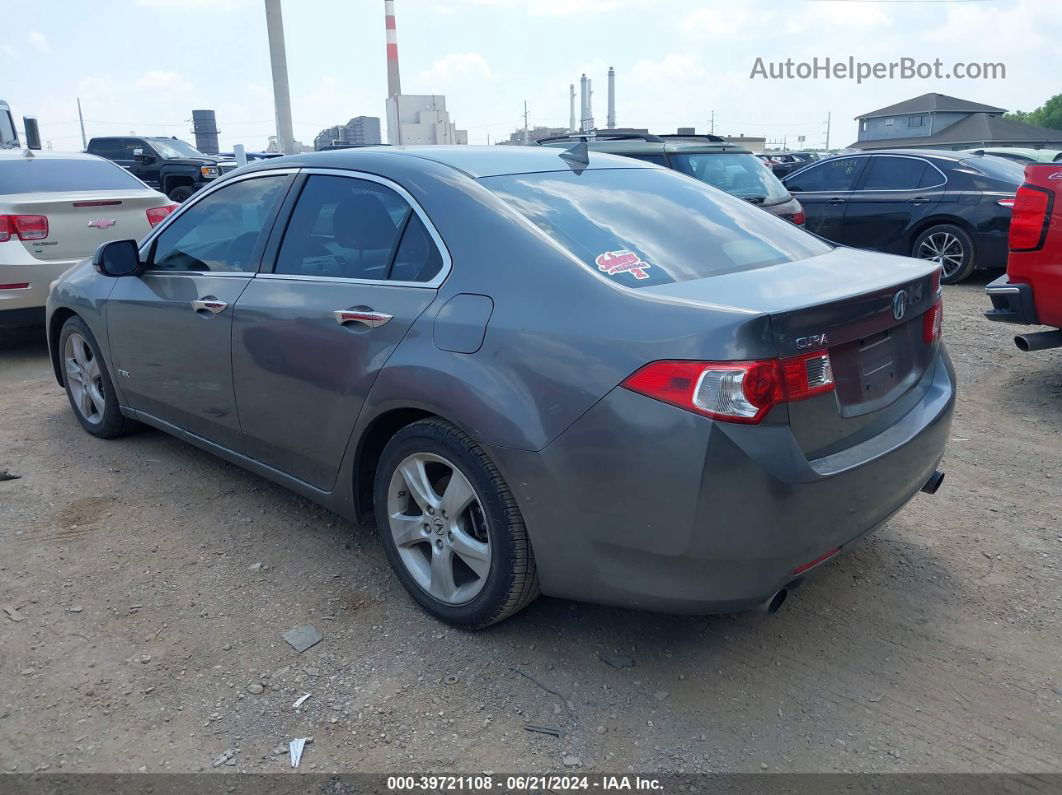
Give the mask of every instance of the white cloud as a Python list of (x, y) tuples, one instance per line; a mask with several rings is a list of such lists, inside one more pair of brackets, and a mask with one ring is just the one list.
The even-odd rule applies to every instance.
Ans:
[(51, 52), (51, 49), (47, 39), (42, 33), (36, 31), (32, 31), (26, 36), (29, 46), (38, 54), (47, 54)]
[(190, 92), (193, 87), (182, 75), (174, 71), (156, 70), (150, 70), (133, 83), (135, 88), (162, 92), (173, 93), (177, 92), (184, 93)]
[(432, 93), (445, 93), (445, 89), (459, 82), (463, 83), (470, 80), (493, 81), (495, 76), (489, 64), (483, 56), (476, 52), (463, 52), (461, 53), (450, 53), (435, 61), (429, 69), (423, 71), (418, 77), (418, 85), (424, 85)]
[[(137, 5), (144, 8), (157, 11), (177, 12), (183, 14), (198, 11), (214, 13), (228, 12), (253, 6), (251, 0), (136, 0)], [(261, 8), (261, 3), (253, 3), (260, 12)]]
[(570, 16), (593, 13), (597, 14), (615, 12), (635, 7), (666, 6), (661, 0), (540, 0), (528, 2), (524, 0), (467, 0), (475, 5), (495, 6), (503, 8), (514, 7), (535, 16)]
[(6, 44), (0, 44), (0, 55), (9, 58), (18, 58), (18, 52), (15, 48), (10, 45), (5, 43)]

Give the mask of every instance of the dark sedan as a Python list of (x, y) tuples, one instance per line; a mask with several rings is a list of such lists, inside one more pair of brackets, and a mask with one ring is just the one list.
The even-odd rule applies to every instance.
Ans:
[[(413, 598), (433, 615), (463, 626), (482, 627), (520, 610), (539, 593), (661, 610), (712, 612), (777, 606), (806, 574), (879, 525), (921, 490), (935, 491), (954, 404), (954, 374), (941, 338), (940, 268), (918, 260), (836, 248), (751, 204), (671, 170), (580, 148), (432, 146), (317, 152), (249, 165), (195, 195), (142, 242), (114, 241), (58, 280), (50, 295), (48, 328), (53, 363), (78, 422), (94, 437), (115, 438), (138, 422), (154, 426), (293, 489), (351, 519), (374, 517), (388, 561)], [(151, 491), (151, 475), (129, 472)]]
[(996, 157), (937, 150), (888, 150), (876, 152), (846, 155), (819, 161), (784, 178), (782, 183), (799, 198), (806, 212), (806, 229), (829, 240), (847, 246), (917, 257), (942, 264), (944, 284), (964, 281), (976, 268), (1004, 268), (1007, 260), (1007, 237), (1015, 192), (1024, 178), (1021, 166)]

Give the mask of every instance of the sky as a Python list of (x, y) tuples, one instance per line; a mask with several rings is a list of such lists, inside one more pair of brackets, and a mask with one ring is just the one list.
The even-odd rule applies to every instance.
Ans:
[[(525, 100), (531, 125), (567, 126), (569, 113), (568, 86), (585, 73), (593, 80), (595, 119), (605, 127), (608, 66), (617, 69), (617, 124), (673, 133), (677, 126), (695, 127), (725, 135), (758, 135), (791, 148), (823, 146), (829, 113), (831, 148), (856, 140), (855, 116), (930, 91), (1014, 110), (1031, 110), (1062, 90), (1062, 17), (1056, 0), (521, 0), (395, 0), (403, 91), (410, 94), (443, 93), (452, 118), (474, 144), (505, 139), (522, 124)], [(81, 149), (76, 100), (80, 96), (88, 136), (113, 134), (172, 135), (191, 141), (191, 109), (214, 108), (223, 150), (241, 142), (251, 150), (262, 149), (275, 129), (264, 0), (0, 0), (0, 97), (8, 101), (16, 117), (37, 116), (43, 141), (58, 150)], [(386, 86), (383, 0), (282, 0), (295, 137), (310, 146), (318, 131), (358, 115), (383, 116)], [(1004, 63), (1006, 79), (809, 80), (749, 78), (756, 62), (806, 61), (812, 58), (890, 62), (906, 57), (930, 61)]]

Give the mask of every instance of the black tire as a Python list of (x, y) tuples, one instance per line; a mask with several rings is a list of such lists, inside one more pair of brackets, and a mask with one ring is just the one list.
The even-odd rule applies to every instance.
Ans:
[(172, 189), (169, 193), (168, 196), (171, 200), (178, 203), (182, 203), (188, 199), (195, 191), (194, 187), (186, 185), (182, 185)]
[[(976, 268), (976, 247), (970, 235), (961, 227), (951, 224), (939, 224), (924, 230), (915, 240), (912, 249), (912, 257), (931, 260), (935, 258), (934, 252), (944, 246), (951, 255), (947, 260), (940, 260), (943, 270), (941, 281), (945, 284), (956, 284), (968, 278)], [(957, 264), (951, 260), (961, 247)]]
[[(540, 595), (534, 557), (523, 520), (515, 499), (500, 473), (483, 451), (471, 438), (441, 419), (425, 419), (407, 426), (396, 433), (384, 448), (374, 479), (375, 518), (379, 534), (390, 563), (400, 582), (419, 605), (432, 615), (448, 623), (471, 629), (485, 628), (518, 612)], [(482, 509), (490, 551), (490, 568), (476, 597), (463, 604), (449, 604), (435, 598), (413, 578), (400, 556), (391, 529), (388, 513), (388, 502), (392, 479), (401, 463), (414, 454), (427, 454), (441, 457), (461, 471), (471, 485)]]
[[(128, 434), (137, 428), (138, 424), (122, 416), (108, 368), (93, 334), (81, 318), (74, 316), (66, 321), (61, 330), (58, 348), (64, 383), (70, 404), (75, 416), (86, 431), (96, 437), (107, 439), (115, 438)], [(99, 393), (102, 394), (104, 405), (103, 410), (89, 418), (78, 405), (74, 392), (74, 385), (68, 371), (67, 356), (67, 343), (73, 335), (77, 335), (82, 339), (93, 360), (98, 364), (99, 372), (98, 379), (94, 379)]]

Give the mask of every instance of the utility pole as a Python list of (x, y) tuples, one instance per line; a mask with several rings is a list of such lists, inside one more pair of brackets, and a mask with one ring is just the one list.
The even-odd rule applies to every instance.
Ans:
[(826, 134), (825, 149), (827, 154), (829, 153), (830, 145), (829, 146), (830, 134), (831, 118), (831, 114), (829, 111), (827, 115), (826, 126)]
[(270, 55), (278, 141), (283, 154), (294, 154), (294, 144), (290, 98), (288, 82), (282, 13), (280, 0), (265, 0), (266, 21)]
[(710, 134), (715, 134), (715, 126), (714, 121), (715, 113), (713, 109), (711, 112)]
[(524, 102), (524, 110), (523, 117), (524, 121), (523, 140), (524, 146), (529, 145), (528, 113), (527, 104), (526, 99)]
[(77, 98), (77, 103), (80, 126), (81, 135), (83, 144), (83, 149), (87, 149), (87, 140), (85, 132), (84, 122), (82, 112), (81, 104), (79, 98)]

